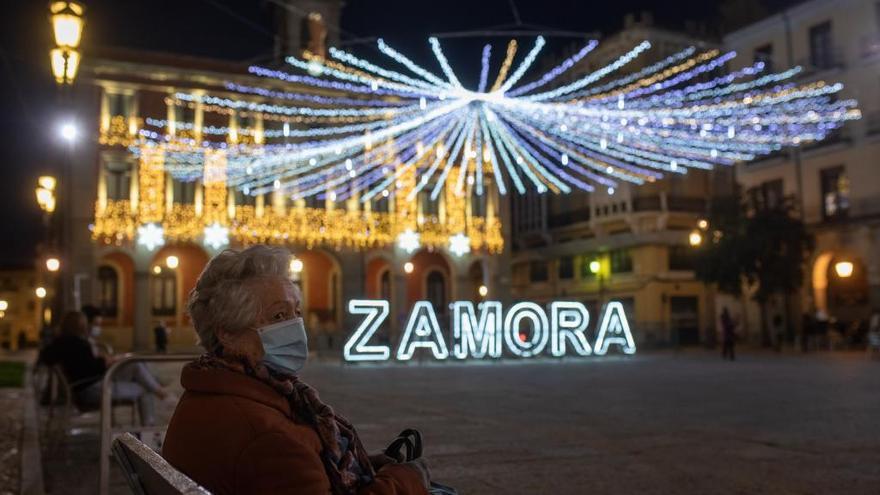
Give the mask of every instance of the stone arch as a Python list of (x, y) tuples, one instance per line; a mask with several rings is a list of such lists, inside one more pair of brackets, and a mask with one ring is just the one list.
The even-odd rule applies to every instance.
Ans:
[(365, 286), (365, 294), (368, 299), (381, 299), (391, 301), (393, 297), (393, 282), (392, 267), (390, 261), (383, 257), (375, 257), (368, 262), (366, 266)]
[(325, 330), (329, 332), (335, 331), (342, 322), (341, 288), (342, 284), (342, 272), (339, 261), (331, 254), (321, 249), (308, 249), (294, 252), (294, 256), (303, 262), (303, 269), (299, 277), (299, 283), (303, 297), (302, 302), (303, 316), (306, 323), (306, 327), (313, 331)]
[[(817, 256), (812, 267), (811, 276), (814, 304), (817, 311), (842, 321), (849, 321), (867, 317), (870, 311), (868, 304), (868, 288), (867, 267), (860, 256), (850, 252), (842, 251), (826, 251)], [(837, 265), (842, 262), (852, 263), (852, 273), (844, 278), (837, 273)]]
[[(452, 267), (447, 258), (440, 253), (422, 250), (414, 254), (410, 260), (413, 264), (413, 272), (407, 275), (407, 303), (410, 308), (419, 300), (427, 300), (429, 295), (436, 296), (437, 285), (442, 279), (442, 299), (445, 303), (440, 307), (435, 307), (438, 316), (448, 313), (448, 304), (454, 293)], [(431, 283), (429, 288), (429, 276), (432, 276)]]
[(97, 282), (95, 290), (97, 291), (97, 305), (101, 307), (105, 297), (103, 282), (100, 276), (101, 268), (106, 266), (112, 269), (116, 275), (116, 308), (117, 312), (115, 315), (107, 314), (102, 315), (106, 326), (129, 326), (133, 324), (135, 286), (134, 288), (134, 280), (135, 262), (131, 255), (121, 250), (113, 250), (100, 255), (97, 267)]

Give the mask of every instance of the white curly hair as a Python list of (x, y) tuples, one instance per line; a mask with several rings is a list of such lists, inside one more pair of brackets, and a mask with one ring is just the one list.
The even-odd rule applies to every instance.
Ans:
[(200, 343), (207, 351), (216, 351), (220, 344), (216, 332), (221, 328), (230, 332), (239, 332), (253, 327), (262, 309), (262, 302), (253, 292), (252, 282), (261, 279), (276, 277), (290, 281), (290, 253), (286, 248), (255, 245), (242, 250), (226, 249), (208, 262), (189, 295), (187, 310), (198, 335)]

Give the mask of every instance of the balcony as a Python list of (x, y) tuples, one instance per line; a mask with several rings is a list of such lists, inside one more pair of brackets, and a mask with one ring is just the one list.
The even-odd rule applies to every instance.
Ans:
[(658, 211), (662, 211), (662, 203), (660, 195), (656, 195), (652, 196), (641, 196), (633, 198), (632, 203), (632, 208), (634, 212)]
[(825, 71), (844, 68), (845, 64), (845, 59), (841, 47), (831, 47), (821, 52), (812, 54), (808, 57), (797, 61), (797, 65), (803, 67), (805, 76), (816, 74)]
[(706, 213), (706, 199), (701, 197), (692, 197), (669, 195), (667, 198), (667, 210), (675, 212), (698, 213)]
[(548, 219), (548, 227), (553, 228), (563, 227), (582, 222), (586, 222), (590, 220), (591, 216), (591, 212), (589, 207), (575, 210), (572, 210), (550, 215)]
[[(472, 250), (482, 249), (495, 254), (503, 249), (503, 240), (500, 221), (495, 217), (484, 218), (472, 217), (462, 221), (441, 222), (435, 217), (426, 218), (422, 225), (417, 226), (415, 217), (400, 212), (373, 213), (340, 209), (292, 208), (285, 212), (270, 211), (258, 216), (253, 206), (236, 206), (232, 217), (226, 223), (229, 229), (230, 240), (244, 245), (258, 242), (278, 244), (303, 244), (307, 246), (323, 245), (352, 249), (380, 248), (393, 245), (401, 232), (413, 227), (420, 234), (420, 245), (438, 248), (448, 247), (450, 236), (462, 233), (469, 237)], [(131, 244), (135, 241), (137, 226), (145, 223), (140, 217), (142, 212), (133, 210), (129, 201), (107, 201), (106, 205), (96, 205), (93, 239), (107, 245)], [(177, 242), (194, 242), (202, 237), (205, 226), (216, 220), (217, 216), (202, 214), (192, 205), (175, 205), (170, 212), (163, 211), (158, 221), (164, 229), (166, 241)]]

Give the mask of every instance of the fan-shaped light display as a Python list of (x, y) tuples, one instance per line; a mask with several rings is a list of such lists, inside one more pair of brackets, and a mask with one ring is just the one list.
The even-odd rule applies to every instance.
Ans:
[[(174, 104), (243, 116), (261, 116), (262, 128), (257, 132), (246, 126), (202, 127), (202, 135), (225, 134), (234, 138), (251, 133), (251, 140), (233, 139), (223, 144), (206, 140), (187, 150), (166, 149), (165, 168), (179, 179), (193, 180), (203, 175), (204, 148), (224, 148), (227, 154), (227, 182), (249, 195), (280, 191), (294, 199), (310, 197), (340, 201), (354, 197), (363, 202), (395, 196), (411, 201), (420, 193), (435, 200), (448, 185), (482, 195), (490, 183), (500, 193), (532, 191), (561, 193), (600, 190), (611, 193), (623, 183), (642, 184), (673, 174), (731, 164), (824, 138), (848, 120), (860, 117), (855, 101), (837, 99), (841, 83), (797, 82), (801, 67), (768, 74), (762, 61), (729, 73), (722, 70), (736, 53), (688, 48), (635, 71), (627, 67), (652, 48), (645, 40), (602, 67), (575, 77), (562, 77), (599, 44), (592, 40), (546, 73), (528, 73), (546, 42), (539, 36), (521, 58), (515, 40), (508, 44), (498, 73), (491, 73), (492, 46), (484, 47), (478, 88), (464, 88), (436, 37), (428, 40), (441, 72), (422, 67), (380, 39), (377, 47), (387, 58), (384, 66), (331, 47), (327, 60), (308, 55), (288, 58), (289, 71), (252, 66), (249, 73), (267, 79), (264, 88), (227, 81), (225, 94), (174, 93)], [(175, 138), (145, 128), (143, 138), (167, 143)], [(147, 126), (164, 127), (167, 122), (147, 119)]]

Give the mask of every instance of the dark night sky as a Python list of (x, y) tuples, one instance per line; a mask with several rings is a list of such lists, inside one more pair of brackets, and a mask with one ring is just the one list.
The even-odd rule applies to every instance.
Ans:
[[(0, 266), (31, 259), (39, 236), (39, 211), (32, 192), (38, 175), (52, 171), (53, 151), (59, 144), (52, 133), (58, 117), (53, 106), (55, 90), (48, 65), (48, 53), (51, 37), (46, 1), (6, 0), (0, 25), (0, 143)], [(85, 58), (90, 46), (119, 46), (236, 60), (249, 60), (269, 55), (273, 44), (271, 3), (264, 0), (86, 0), (87, 20), (83, 44)], [(430, 33), (471, 30), (514, 22), (509, 0), (349, 0), (344, 7), (342, 21), (343, 39), (382, 37), (415, 60), (430, 65), (430, 52), (426, 39)], [(625, 13), (652, 10), (657, 24), (681, 28), (688, 19), (712, 23), (718, 19), (717, 3), (709, 0), (687, 0), (656, 2), (645, 0), (619, 0), (611, 2), (591, 2), (583, 0), (515, 0), (522, 22), (564, 30), (610, 33), (620, 28)], [(501, 48), (506, 39), (446, 40), (443, 48), (459, 73), (478, 75), (480, 45), (492, 40)], [(358, 53), (375, 58), (368, 44), (351, 48)], [(463, 74), (462, 80), (466, 85), (469, 77)]]

